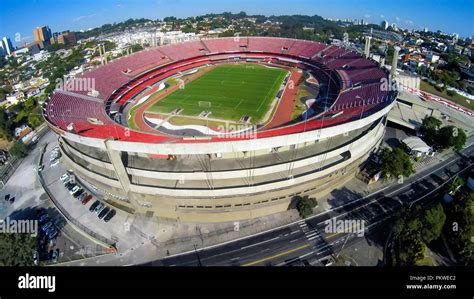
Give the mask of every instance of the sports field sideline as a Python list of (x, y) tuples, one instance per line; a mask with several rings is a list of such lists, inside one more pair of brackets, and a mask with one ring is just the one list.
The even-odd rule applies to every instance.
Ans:
[(281, 85), (283, 80), (288, 72), (284, 70), (275, 68), (268, 68), (263, 66), (243, 64), (244, 65), (221, 65), (197, 78), (189, 83), (182, 89), (177, 90), (150, 107), (148, 111), (155, 112), (169, 113), (178, 108), (183, 109), (181, 115), (197, 116), (203, 111), (212, 111), (210, 118), (238, 121), (242, 116), (247, 115), (251, 117), (251, 122), (255, 123), (263, 117), (269, 108)]

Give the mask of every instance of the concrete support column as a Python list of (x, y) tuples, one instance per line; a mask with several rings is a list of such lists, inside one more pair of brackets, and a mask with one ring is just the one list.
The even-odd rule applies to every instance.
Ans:
[(390, 74), (393, 79), (396, 75), (396, 71), (398, 62), (398, 58), (399, 52), (401, 48), (397, 46), (394, 47), (394, 52), (392, 60), (392, 64)]
[(105, 44), (102, 44), (103, 48), (103, 51), (105, 60), (105, 64), (107, 64), (108, 60), (107, 62), (107, 57), (106, 53)]
[(102, 66), (104, 64), (103, 57), (102, 49), (100, 44), (98, 45), (99, 49), (99, 53)]
[(365, 38), (366, 42), (365, 45), (365, 49), (364, 53), (366, 58), (368, 58), (370, 54), (370, 42), (372, 37), (370, 36), (366, 36)]
[(123, 190), (127, 193), (127, 196), (135, 210), (135, 213), (144, 213), (144, 209), (138, 202), (135, 197), (131, 194), (130, 189), (130, 180), (128, 174), (120, 156), (120, 152), (112, 149), (110, 143), (110, 142), (114, 140), (110, 138), (106, 140), (105, 139), (104, 143), (106, 147), (109, 158), (113, 166), (118, 179), (121, 185)]

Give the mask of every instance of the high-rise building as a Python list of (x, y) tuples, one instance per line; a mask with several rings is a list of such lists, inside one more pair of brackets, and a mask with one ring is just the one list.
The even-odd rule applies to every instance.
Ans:
[(387, 30), (389, 26), (388, 22), (385, 20), (384, 19), (381, 23), (381, 27), (385, 30)]
[(52, 33), (52, 37), (50, 39), (50, 44), (57, 44), (58, 42), (58, 38), (60, 35), (61, 34), (57, 32), (53, 32), (55, 33)]
[(1, 41), (1, 44), (3, 49), (4, 55), (8, 55), (9, 56), (13, 54), (14, 48), (12, 44), (10, 39), (7, 37), (3, 37)]
[(50, 42), (51, 37), (52, 37), (50, 28), (46, 25), (47, 26), (40, 27), (36, 27), (33, 32), (34, 34), (34, 41), (37, 42), (41, 42), (45, 45), (48, 45)]
[(76, 36), (74, 32), (66, 31), (64, 32), (58, 36), (57, 40), (59, 44), (72, 45), (76, 44), (77, 43)]

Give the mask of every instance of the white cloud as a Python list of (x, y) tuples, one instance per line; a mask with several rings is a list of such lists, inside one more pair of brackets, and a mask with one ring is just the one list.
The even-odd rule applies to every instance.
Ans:
[(381, 19), (385, 19), (385, 17), (382, 13), (380, 16)]
[(123, 8), (124, 6), (124, 5), (120, 3), (115, 6), (118, 8)]
[(365, 18), (367, 19), (371, 17), (371, 15), (369, 14), (365, 14), (364, 17)]
[(88, 15), (80, 16), (73, 18), (73, 22), (79, 22), (85, 19), (89, 19), (94, 17), (97, 15), (95, 14), (92, 14)]
[(395, 19), (398, 23), (400, 20), (401, 19), (397, 16), (396, 15)]
[(411, 20), (405, 20), (405, 24), (408, 25), (413, 25), (413, 21)]

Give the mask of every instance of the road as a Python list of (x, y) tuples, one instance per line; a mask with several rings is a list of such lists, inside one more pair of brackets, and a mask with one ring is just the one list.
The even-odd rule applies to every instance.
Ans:
[(145, 264), (149, 266), (226, 266), (230, 265), (239, 266), (260, 266), (297, 264), (303, 260), (309, 260), (311, 265), (322, 265), (321, 261), (328, 259), (332, 255), (337, 255), (343, 246), (359, 241), (361, 237), (351, 234), (325, 234), (326, 221), (333, 218), (342, 219), (361, 219), (365, 220), (366, 235), (361, 238), (371, 238), (375, 230), (379, 229), (381, 224), (390, 218), (402, 205), (416, 202), (421, 203), (432, 200), (435, 192), (447, 183), (449, 178), (460, 172), (472, 169), (473, 165), (469, 158), (473, 156), (474, 144), (462, 150), (463, 155), (457, 154), (434, 166), (412, 176), (402, 184), (391, 185), (375, 193), (355, 200), (347, 204), (331, 209), (305, 220), (301, 220), (295, 223), (266, 232), (226, 243), (173, 256)]

